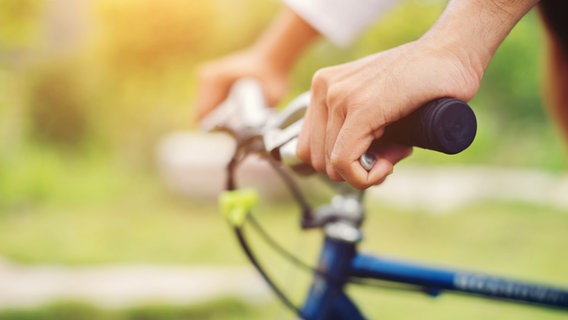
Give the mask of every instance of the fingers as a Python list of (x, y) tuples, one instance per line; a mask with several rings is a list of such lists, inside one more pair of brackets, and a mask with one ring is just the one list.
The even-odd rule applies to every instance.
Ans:
[[(366, 181), (356, 186), (361, 189), (382, 183), (393, 171), (394, 165), (410, 155), (413, 152), (411, 147), (394, 144), (390, 144), (381, 147), (381, 149), (372, 152), (375, 157), (376, 161), (371, 170), (367, 174)], [(356, 163), (357, 167), (357, 170), (360, 166), (360, 163)], [(353, 183), (359, 183), (362, 181), (353, 181)], [(345, 180), (349, 182), (350, 176)]]
[(270, 77), (263, 75), (257, 75), (256, 77), (261, 83), (265, 97), (268, 106), (277, 106), (278, 104), (287, 93), (289, 89), (289, 83), (287, 78), (283, 76), (273, 76), (270, 73)]
[(232, 85), (239, 79), (247, 77), (254, 78), (261, 84), (265, 98), (269, 106), (276, 106), (278, 103), (287, 93), (289, 85), (287, 75), (284, 71), (274, 68), (265, 62), (260, 61), (252, 54), (246, 53), (230, 56), (220, 60), (207, 63), (200, 68), (198, 81), (199, 85), (195, 107), (196, 111), (196, 120), (200, 121), (227, 98)]
[[(312, 88), (310, 105), (306, 113), (302, 130), (299, 137), (297, 153), (298, 157), (307, 163), (311, 164), (316, 171), (327, 174), (332, 181), (345, 181), (358, 188), (363, 189), (382, 182), (392, 171), (394, 165), (410, 154), (411, 148), (396, 145), (383, 146), (380, 150), (374, 150), (378, 160), (373, 168), (368, 172), (359, 164), (359, 159), (367, 150), (373, 141), (381, 136), (384, 128), (384, 120), (370, 112), (369, 106), (365, 109), (361, 100), (350, 98), (348, 93), (328, 87), (329, 77), (333, 70), (324, 69), (316, 73), (312, 82)], [(378, 128), (374, 128), (370, 123), (382, 122)], [(373, 121), (369, 119), (377, 117), (378, 121)], [(364, 101), (377, 101), (371, 98)], [(374, 105), (370, 107), (378, 107)]]
[[(325, 172), (326, 167), (325, 150), (325, 139), (327, 119), (327, 106), (325, 101), (327, 89), (325, 83), (313, 80), (310, 105), (305, 115), (301, 133), (298, 140), (298, 150), (297, 148), (298, 157), (303, 161), (311, 164), (314, 169), (319, 172)], [(314, 78), (317, 79), (317, 74)]]
[[(335, 165), (332, 156), (336, 147), (336, 143), (342, 143), (341, 139), (338, 142), (338, 136), (342, 128), (346, 115), (346, 109), (335, 107), (337, 108), (328, 108), (328, 120), (326, 128), (324, 152), (326, 164), (325, 169), (326, 174), (334, 181), (341, 181), (345, 179), (336, 171)], [(337, 99), (333, 98), (336, 94), (332, 92), (328, 93), (326, 102), (329, 106), (332, 103), (337, 103)]]
[(199, 83), (198, 94), (195, 105), (196, 114), (195, 115), (197, 121), (201, 120), (210, 112), (214, 109), (225, 99), (229, 92), (232, 84), (235, 80), (233, 77), (224, 76), (218, 72), (217, 72), (215, 68), (211, 66), (203, 66), (199, 73)]
[[(366, 152), (374, 137), (370, 136), (366, 139), (355, 133), (355, 131), (341, 130), (337, 138), (337, 142), (331, 152), (330, 159), (325, 161), (325, 168), (322, 167), (321, 161), (321, 157), (311, 161), (315, 155), (318, 156), (314, 150), (321, 150), (316, 147), (322, 143), (321, 138), (311, 139), (312, 135), (305, 136), (304, 147), (311, 148), (310, 158), (302, 158), (303, 161), (312, 164), (317, 171), (328, 174), (331, 179), (337, 181), (344, 181), (359, 189), (364, 189), (382, 183), (393, 171), (393, 167), (399, 162), (410, 155), (413, 152), (411, 147), (394, 144), (383, 145), (379, 148), (371, 151), (376, 160), (375, 164), (370, 171), (365, 170), (359, 160), (361, 155)], [(342, 135), (349, 136), (355, 139), (344, 139)], [(313, 134), (314, 130), (308, 130)], [(358, 142), (350, 142), (358, 140)]]
[(375, 164), (370, 171), (364, 169), (360, 162), (360, 157), (369, 150), (369, 148), (375, 139), (379, 139), (383, 132), (382, 128), (370, 134), (364, 131), (361, 125), (361, 119), (355, 116), (351, 117), (348, 116), (343, 124), (343, 126), (337, 137), (330, 159), (331, 165), (336, 173), (345, 181), (359, 189), (364, 189), (368, 187), (382, 183), (392, 172), (395, 164), (410, 155), (412, 150), (410, 147), (394, 144), (386, 144), (372, 150), (371, 151), (376, 160)]

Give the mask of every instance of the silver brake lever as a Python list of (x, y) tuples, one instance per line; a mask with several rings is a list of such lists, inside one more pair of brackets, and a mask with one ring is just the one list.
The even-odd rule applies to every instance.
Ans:
[(300, 132), (304, 116), (310, 102), (310, 96), (309, 91), (300, 95), (289, 103), (283, 110), (267, 122), (267, 129), (264, 136), (264, 142), (268, 152), (271, 153), (298, 136)]
[[(270, 130), (265, 133), (264, 142), (268, 152), (273, 154), (277, 149), (284, 163), (291, 166), (299, 166), (302, 162), (296, 157), (297, 142), (297, 138), (300, 132), (304, 116), (310, 103), (310, 92), (305, 92), (292, 101), (289, 105), (268, 124), (267, 128), (275, 128)], [(359, 162), (366, 171), (370, 171), (376, 162), (376, 156), (371, 152), (367, 152), (360, 156)]]
[(200, 125), (203, 130), (209, 131), (213, 131), (222, 127), (231, 130), (238, 130), (244, 128), (253, 128), (260, 129), (266, 124), (272, 113), (271, 108), (269, 108), (263, 94), (262, 88), (259, 82), (252, 78), (244, 78), (237, 81), (232, 87), (226, 100), (223, 102), (206, 117), (201, 121)]
[[(310, 102), (310, 93), (306, 92), (295, 99), (282, 110), (267, 126), (267, 130), (264, 135), (264, 144), (267, 152), (278, 157), (284, 164), (295, 172), (301, 174), (308, 175), (316, 173), (314, 169), (309, 165), (300, 160), (297, 156), (297, 152), (298, 136), (301, 130), (304, 116)], [(336, 182), (326, 179), (338, 194), (353, 196), (360, 200), (363, 192), (343, 182)]]

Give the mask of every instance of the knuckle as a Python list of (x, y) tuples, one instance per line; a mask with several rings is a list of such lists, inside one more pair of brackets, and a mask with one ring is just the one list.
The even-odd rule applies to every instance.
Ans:
[(329, 73), (327, 68), (322, 68), (324, 69), (320, 69), (315, 72), (312, 78), (312, 91), (317, 93), (318, 92), (325, 92), (327, 89), (329, 81), (329, 77), (328, 75)]
[(325, 160), (322, 156), (315, 153), (312, 153), (311, 158), (311, 164), (313, 168), (317, 171), (322, 173), (326, 173), (326, 164)]
[(330, 180), (336, 182), (341, 182), (345, 180), (341, 177), (341, 176), (334, 172), (332, 173), (328, 172), (328, 174), (327, 174)]
[(363, 182), (356, 180), (353, 181), (349, 182), (352, 186), (359, 190), (364, 190), (371, 186), (372, 185), (365, 182)]
[(332, 165), (328, 162), (326, 166), (326, 172), (330, 180), (337, 182), (341, 181), (343, 180), (341, 176), (335, 171)]
[(298, 151), (297, 154), (298, 159), (304, 163), (308, 164), (312, 163), (311, 162), (310, 158), (309, 153), (307, 153), (303, 151)]
[(360, 185), (353, 186), (357, 189), (362, 191), (365, 190), (371, 186), (369, 185), (362, 184)]
[(296, 154), (298, 158), (302, 161), (306, 163), (310, 163), (310, 150), (308, 144), (302, 139), (300, 139), (296, 150)]
[(316, 159), (317, 160), (312, 160), (312, 167), (317, 171), (321, 173), (326, 173), (326, 166), (324, 162)]
[(328, 173), (332, 173), (336, 175), (341, 178), (342, 181), (344, 179), (343, 175), (350, 172), (350, 165), (349, 161), (346, 160), (347, 158), (343, 156), (336, 153), (332, 153), (329, 159), (327, 171)]
[(325, 77), (326, 72), (324, 68), (316, 71), (313, 75), (312, 80), (312, 84), (318, 84), (324, 82), (325, 82), (326, 75)]
[(336, 85), (332, 85), (328, 90), (327, 92), (326, 99), (327, 105), (332, 107), (334, 111), (334, 112), (338, 112), (339, 108), (338, 107), (342, 106), (342, 102), (344, 98), (343, 90)]
[(340, 154), (336, 152), (332, 152), (330, 156), (330, 166), (335, 170), (340, 172), (343, 171), (349, 167), (349, 161), (345, 160), (347, 158)]

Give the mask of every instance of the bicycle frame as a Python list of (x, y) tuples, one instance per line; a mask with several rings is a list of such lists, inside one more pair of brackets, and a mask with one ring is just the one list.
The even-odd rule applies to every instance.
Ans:
[[(286, 305), (295, 311), (302, 319), (309, 320), (348, 319), (366, 319), (344, 290), (347, 283), (371, 279), (405, 288), (409, 287), (435, 297), (446, 291), (471, 295), (491, 299), (551, 308), (568, 311), (568, 288), (564, 288), (462, 270), (454, 270), (389, 258), (359, 253), (357, 247), (362, 238), (361, 227), (365, 216), (362, 204), (362, 193), (345, 191), (341, 194), (336, 195), (330, 204), (318, 208), (308, 222), (303, 223), (304, 229), (321, 228), (325, 233), (318, 264), (313, 270), (313, 281), (302, 307), (297, 309), (267, 275), (248, 245), (240, 228), (247, 218), (240, 219), (238, 224), (233, 223), (241, 244), (252, 263)], [(248, 211), (251, 207), (243, 208)]]
[(302, 317), (307, 320), (320, 319), (366, 319), (343, 291), (345, 284), (351, 277), (381, 280), (420, 287), (429, 295), (436, 296), (446, 290), (456, 292), (474, 295), (486, 298), (506, 300), (512, 302), (537, 305), (568, 310), (568, 290), (547, 285), (530, 283), (516, 280), (464, 271), (456, 271), (413, 263), (387, 258), (380, 258), (358, 253), (356, 249), (356, 243), (335, 239), (326, 235), (319, 261), (318, 270), (323, 272), (330, 277), (316, 275), (311, 287), (307, 298), (301, 311)]

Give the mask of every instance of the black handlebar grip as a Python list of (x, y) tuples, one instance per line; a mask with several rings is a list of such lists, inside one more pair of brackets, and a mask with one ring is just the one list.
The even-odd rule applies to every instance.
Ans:
[(467, 103), (458, 99), (450, 98), (442, 98), (433, 101), (424, 106), (402, 119), (387, 126), (382, 137), (376, 140), (366, 154), (361, 157), (361, 163), (368, 171), (373, 165), (375, 160), (372, 154), (372, 150), (386, 143), (395, 143), (409, 146), (413, 146), (436, 151), (448, 154), (456, 154), (466, 149), (473, 141), (475, 137), (477, 129), (477, 121), (474, 113)]
[(426, 149), (437, 151), (448, 154), (456, 154), (466, 149), (473, 141), (475, 137), (477, 129), (477, 123), (475, 115), (473, 111), (468, 104), (460, 100), (452, 98), (442, 98), (433, 101), (420, 108), (408, 116), (386, 127), (383, 137), (379, 138), (384, 142), (392, 142), (409, 146), (414, 146)]

